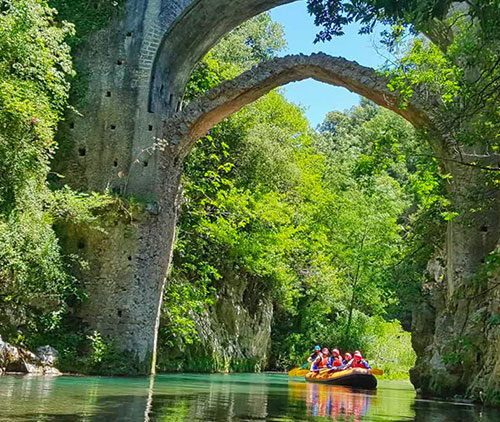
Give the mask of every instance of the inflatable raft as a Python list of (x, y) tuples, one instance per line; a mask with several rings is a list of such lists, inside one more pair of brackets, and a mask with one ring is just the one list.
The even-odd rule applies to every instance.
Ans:
[(335, 385), (347, 386), (355, 388), (368, 389), (375, 389), (377, 386), (377, 380), (373, 374), (368, 370), (360, 368), (354, 368), (333, 372), (328, 372), (325, 374), (321, 374), (310, 372), (305, 376), (307, 382), (311, 382)]

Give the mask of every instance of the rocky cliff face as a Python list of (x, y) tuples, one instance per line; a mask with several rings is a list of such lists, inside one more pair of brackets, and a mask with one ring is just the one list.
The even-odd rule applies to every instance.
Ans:
[(226, 372), (239, 371), (252, 372), (261, 370), (266, 366), (269, 355), (271, 326), (273, 307), (269, 292), (262, 288), (258, 280), (245, 278), (230, 273), (222, 279), (217, 287), (217, 301), (196, 320), (196, 326), (200, 341), (183, 349), (172, 349), (159, 357), (159, 370), (170, 371), (174, 370), (185, 371), (222, 371)]
[(498, 191), (478, 191), (478, 187), (484, 187), (484, 180), (479, 180), (476, 172), (456, 167), (450, 169), (454, 177), (451, 188), (457, 201), (462, 208), (471, 209), (471, 204), (478, 211), (465, 213), (466, 217), (449, 223), (445, 246), (428, 265), (429, 277), (423, 288), (422, 302), (415, 307), (412, 331), (412, 342), (417, 355), (417, 363), (410, 373), (412, 382), (422, 395), (446, 397), (466, 397), (489, 404), (500, 405), (500, 264), (499, 259), (500, 247), (499, 240), (500, 202)]

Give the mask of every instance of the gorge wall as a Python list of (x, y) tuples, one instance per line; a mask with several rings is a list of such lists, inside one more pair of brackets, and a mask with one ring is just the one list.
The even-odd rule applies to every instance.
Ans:
[(215, 288), (217, 293), (214, 303), (206, 308), (204, 312), (194, 320), (199, 338), (194, 343), (164, 350), (158, 360), (158, 371), (233, 372), (254, 372), (262, 370), (267, 367), (270, 349), (271, 327), (273, 312), (273, 304), (271, 294), (257, 277), (250, 277), (238, 274), (231, 271), (226, 271), (221, 279), (217, 281)]
[(500, 194), (494, 189), (487, 191), (477, 189), (482, 185), (480, 173), (464, 166), (448, 162), (447, 169), (454, 177), (450, 187), (458, 204), (463, 210), (485, 206), (482, 211), (464, 214), (465, 216), (448, 224), (445, 244), (428, 266), (429, 276), (423, 287), (422, 300), (413, 311), (412, 343), (417, 355), (417, 362), (410, 372), (410, 379), (423, 395), (437, 395), (446, 397), (467, 396), (488, 403), (500, 404), (500, 325), (497, 319), (500, 314), (500, 275), (498, 265), (492, 264), (489, 269), (483, 269), (491, 251), (499, 251)]
[[(76, 252), (90, 262), (90, 270), (81, 276), (90, 297), (79, 312), (83, 323), (114, 341), (130, 362), (130, 373), (142, 374), (154, 371), (159, 311), (166, 273), (170, 263), (179, 203), (182, 162), (196, 136), (200, 136), (223, 116), (246, 104), (280, 83), (269, 68), (270, 83), (246, 96), (240, 96), (229, 105), (227, 97), (218, 101), (217, 116), (204, 114), (204, 107), (214, 105), (214, 91), (201, 103), (167, 121), (175, 112), (181, 112), (184, 86), (194, 66), (222, 35), (255, 14), (290, 1), (238, 0), (128, 0), (116, 10), (107, 27), (90, 33), (86, 43), (76, 50), (76, 66), (80, 71), (81, 97), (75, 104), (79, 113), (70, 113), (60, 130), (59, 137), (62, 147), (57, 156), (56, 170), (65, 176), (64, 182), (79, 190), (111, 191), (122, 196), (136, 198), (145, 209), (139, 218), (110, 222), (106, 235), (91, 228), (69, 229), (64, 244), (68, 251)], [(498, 190), (484, 195), (490, 198), (487, 211), (477, 214), (472, 221), (450, 222), (445, 248), (430, 266), (432, 277), (425, 287), (426, 294), (414, 315), (414, 345), (419, 360), (412, 373), (412, 381), (423, 393), (447, 396), (468, 394), (475, 398), (499, 395), (499, 326), (490, 316), (499, 314), (498, 274), (479, 286), (471, 282), (479, 265), (499, 243), (499, 205)], [(245, 303), (243, 283), (224, 285), (223, 294), (201, 331), (206, 334), (210, 352), (239, 347), (243, 359), (264, 360), (269, 340), (265, 336), (271, 316), (269, 304), (264, 297), (256, 310)], [(475, 186), (470, 170), (445, 164), (454, 177), (452, 192), (458, 201)], [(290, 81), (315, 76), (307, 63), (294, 78), (284, 77)], [(356, 81), (363, 88), (371, 80), (366, 75), (345, 85), (353, 89)], [(156, 138), (171, 140), (158, 151), (152, 148)], [(454, 344), (457, 334), (470, 338), (467, 346)], [(381, 85), (382, 94), (378, 102), (387, 107), (386, 97), (392, 94)], [(199, 118), (201, 123), (192, 134), (188, 123)], [(444, 142), (439, 148), (451, 156)], [(317, 72), (318, 79), (326, 78), (320, 68)], [(426, 122), (419, 117), (414, 124)], [(236, 344), (232, 334), (239, 334)]]

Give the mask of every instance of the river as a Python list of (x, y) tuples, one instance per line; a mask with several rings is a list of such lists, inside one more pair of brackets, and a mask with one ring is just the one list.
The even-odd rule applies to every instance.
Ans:
[(180, 374), (141, 378), (4, 376), (0, 378), (0, 421), (238, 421), (409, 421), (500, 421), (500, 410), (463, 404), (417, 399), (410, 383), (406, 381), (380, 381), (376, 392), (354, 391), (348, 388), (306, 383), (301, 379), (293, 380), (282, 374)]

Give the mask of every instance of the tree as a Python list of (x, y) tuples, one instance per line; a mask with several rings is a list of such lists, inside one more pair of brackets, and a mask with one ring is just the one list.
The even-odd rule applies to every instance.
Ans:
[(92, 210), (102, 205), (101, 195), (74, 194), (68, 187), (55, 192), (50, 189), (47, 180), (51, 160), (57, 149), (54, 133), (65, 109), (73, 70), (70, 52), (66, 39), (73, 34), (73, 25), (55, 22), (55, 10), (51, 9), (44, 0), (0, 0), (0, 128), (0, 241), (0, 333), (12, 341), (26, 341), (35, 346), (45, 334), (58, 328), (70, 305), (84, 295), (75, 278), (70, 275), (67, 257), (63, 257), (53, 225), (60, 219), (93, 219)]
[[(14, 322), (14, 327), (32, 323), (26, 314), (52, 310), (57, 311), (58, 306), (53, 304), (72, 291), (71, 282), (64, 270), (57, 240), (51, 226), (51, 216), (47, 210), (51, 196), (46, 183), (50, 160), (56, 147), (53, 135), (66, 103), (72, 69), (68, 46), (64, 42), (65, 38), (72, 33), (72, 27), (66, 24), (56, 25), (54, 21), (54, 11), (48, 7), (45, 1), (33, 0), (0, 1), (0, 120), (2, 127), (0, 134), (0, 296), (2, 325), (4, 330), (8, 330), (8, 323)], [(47, 315), (45, 320), (50, 320), (51, 316)], [(57, 318), (57, 313), (51, 317)]]
[(184, 100), (189, 101), (207, 91), (224, 80), (233, 78), (248, 69), (262, 61), (267, 60), (275, 56), (277, 52), (283, 49), (286, 45), (283, 28), (279, 24), (272, 21), (268, 13), (263, 13), (251, 19), (235, 29), (218, 43), (196, 66), (187, 85)]

